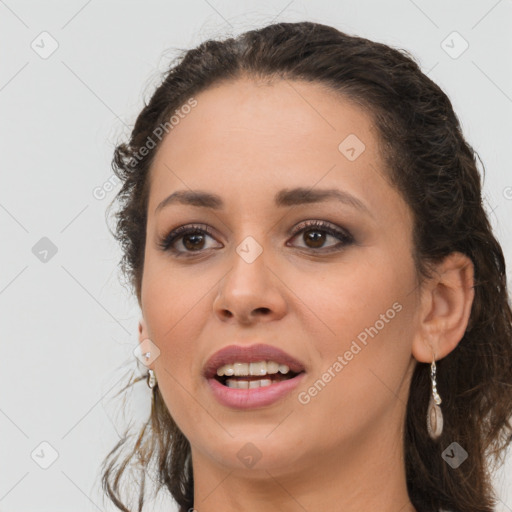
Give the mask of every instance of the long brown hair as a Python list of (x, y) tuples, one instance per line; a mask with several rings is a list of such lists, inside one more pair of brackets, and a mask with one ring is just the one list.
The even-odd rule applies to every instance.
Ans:
[[(512, 312), (508, 301), (504, 255), (493, 233), (482, 203), (481, 182), (474, 149), (466, 142), (448, 96), (422, 72), (412, 56), (403, 50), (344, 33), (330, 26), (309, 22), (275, 24), (221, 41), (209, 40), (179, 56), (138, 116), (129, 140), (116, 146), (112, 168), (123, 184), (116, 198), (119, 206), (115, 236), (124, 251), (120, 266), (140, 302), (146, 231), (149, 169), (160, 143), (155, 134), (187, 100), (214, 84), (239, 78), (301, 80), (324, 84), (360, 105), (373, 119), (379, 134), (379, 144), (391, 183), (400, 191), (414, 215), (414, 248), (418, 276), (429, 277), (429, 267), (456, 250), (470, 257), (475, 267), (475, 296), (467, 329), (456, 349), (437, 363), (437, 387), (443, 399), (444, 430), (438, 442), (428, 436), (425, 419), (430, 390), (430, 364), (418, 363), (413, 374), (406, 413), (404, 443), (407, 484), (410, 499), (419, 512), (438, 512), (439, 508), (464, 512), (492, 512), (497, 501), (491, 482), (490, 461), (501, 464), (511, 438), (512, 394)], [(193, 480), (189, 442), (170, 416), (157, 385), (153, 392), (152, 412), (139, 435), (126, 435), (106, 457), (102, 469), (102, 488), (121, 511), (129, 511), (120, 490), (129, 467), (147, 468), (154, 462), (158, 485), (168, 490), (184, 512), (193, 506)], [(440, 454), (454, 440), (470, 455), (457, 469), (452, 469)], [(143, 511), (145, 476), (139, 478), (138, 511)], [(150, 152), (141, 151), (151, 138), (156, 144)]]

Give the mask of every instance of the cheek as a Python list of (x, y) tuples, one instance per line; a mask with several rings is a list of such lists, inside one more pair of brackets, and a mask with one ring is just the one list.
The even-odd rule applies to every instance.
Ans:
[(375, 325), (379, 333), (378, 337), (387, 338), (379, 334), (389, 333), (401, 329), (400, 325), (405, 319), (404, 311), (406, 306), (407, 292), (411, 290), (414, 275), (411, 262), (394, 263), (394, 267), (381, 255), (371, 260), (360, 258), (356, 261), (345, 260), (343, 264), (326, 266), (323, 271), (313, 274), (303, 271), (292, 270), (294, 275), (290, 274), (285, 278), (294, 284), (293, 291), (304, 304), (303, 311), (312, 319), (307, 325), (311, 335), (315, 334), (324, 342), (316, 348), (327, 353), (342, 352), (349, 348), (351, 340), (369, 338), (368, 330), (373, 333)]
[(210, 278), (208, 272), (199, 271), (193, 267), (181, 268), (162, 257), (153, 257), (149, 256), (145, 265), (142, 287), (142, 300), (145, 316), (151, 329), (152, 335), (157, 339), (166, 340), (168, 336), (176, 337), (176, 331), (180, 329), (183, 324), (190, 326), (197, 325), (189, 320), (197, 311), (205, 308), (205, 304), (208, 299), (207, 295), (215, 284), (214, 276)]
[[(317, 366), (324, 372), (312, 376), (310, 385), (318, 379), (329, 383), (321, 393), (317, 393), (313, 406), (320, 415), (325, 411), (337, 411), (335, 415), (342, 417), (346, 410), (359, 411), (363, 416), (367, 410), (379, 411), (383, 404), (394, 397), (390, 389), (397, 390), (411, 358), (411, 343), (414, 323), (415, 295), (410, 291), (414, 288), (415, 274), (412, 260), (404, 258), (400, 261), (388, 259), (379, 254), (373, 261), (363, 260), (339, 267), (338, 271), (329, 271), (325, 278), (321, 276), (315, 280), (317, 284), (302, 280), (304, 286), (299, 293), (306, 297), (321, 322), (315, 319), (315, 325), (323, 326), (321, 335), (316, 336), (313, 348), (318, 358)], [(322, 388), (323, 384), (316, 386)]]
[(196, 352), (194, 348), (196, 344), (196, 340), (201, 339), (205, 323), (211, 314), (211, 299), (210, 295), (214, 281), (209, 279), (207, 275), (192, 275), (188, 272), (178, 272), (163, 268), (158, 269), (154, 266), (149, 266), (150, 270), (144, 277), (142, 293), (142, 301), (146, 320), (151, 340), (157, 345), (160, 351), (160, 356), (155, 362), (155, 369), (168, 381), (166, 385), (173, 389), (180, 385), (172, 378), (177, 378), (181, 382), (191, 379), (192, 372), (197, 372)]
[[(204, 328), (205, 319), (212, 311), (207, 306), (207, 298), (205, 294), (212, 287), (205, 285), (203, 280), (197, 278), (197, 287), (181, 286), (177, 280), (166, 279), (156, 281), (146, 289), (145, 315), (152, 339), (160, 349), (160, 355), (155, 361), (155, 369), (158, 377), (159, 389), (166, 406), (177, 425), (184, 432), (194, 431), (194, 419), (200, 417), (204, 412), (192, 397), (197, 395), (199, 365), (197, 359), (196, 340), (201, 339)], [(190, 279), (186, 282), (190, 286)]]

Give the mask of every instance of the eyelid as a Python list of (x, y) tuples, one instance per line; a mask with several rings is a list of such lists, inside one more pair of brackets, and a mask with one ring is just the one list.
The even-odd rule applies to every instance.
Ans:
[(319, 230), (323, 230), (329, 233), (346, 237), (348, 239), (353, 239), (352, 234), (346, 229), (335, 225), (327, 221), (319, 220), (309, 220), (298, 223), (291, 231), (291, 235), (294, 236), (296, 234), (309, 228), (318, 228)]

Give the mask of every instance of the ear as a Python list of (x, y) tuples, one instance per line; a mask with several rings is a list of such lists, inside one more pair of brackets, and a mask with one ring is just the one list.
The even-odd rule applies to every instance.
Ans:
[(154, 369), (154, 362), (160, 355), (160, 351), (157, 346), (150, 338), (149, 331), (147, 327), (146, 323), (143, 317), (139, 321), (138, 327), (139, 337), (139, 345), (141, 354), (145, 354), (149, 353), (149, 358), (144, 358), (143, 363), (148, 369)]
[(143, 317), (139, 320), (138, 328), (139, 336), (139, 342), (141, 342), (145, 339), (149, 338), (149, 334), (148, 332), (146, 323)]
[(431, 362), (435, 353), (435, 360), (441, 359), (453, 351), (462, 338), (467, 328), (474, 296), (474, 266), (470, 258), (458, 252), (453, 252), (433, 268), (433, 276), (425, 281), (422, 286), (420, 304), (417, 319), (418, 323), (412, 346), (412, 354), (419, 362)]

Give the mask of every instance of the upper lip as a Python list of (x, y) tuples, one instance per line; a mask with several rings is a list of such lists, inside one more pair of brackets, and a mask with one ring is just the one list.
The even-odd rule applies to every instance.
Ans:
[(207, 378), (212, 378), (216, 376), (217, 369), (226, 364), (232, 364), (236, 362), (245, 362), (274, 361), (288, 366), (292, 372), (299, 373), (305, 370), (304, 365), (299, 361), (279, 348), (270, 345), (262, 344), (254, 344), (249, 346), (231, 345), (223, 348), (212, 355), (206, 363), (203, 369), (203, 375)]

